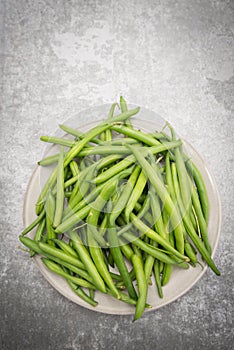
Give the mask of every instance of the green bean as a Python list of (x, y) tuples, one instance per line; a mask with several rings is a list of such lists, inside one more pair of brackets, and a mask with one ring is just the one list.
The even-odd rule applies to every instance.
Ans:
[(136, 299), (137, 297), (135, 290), (124, 260), (119, 245), (118, 237), (117, 236), (116, 227), (110, 228), (108, 228), (108, 232), (107, 232), (109, 244), (110, 244), (110, 250), (113, 257), (115, 263), (118, 269), (129, 294), (129, 295), (132, 299)]
[(158, 260), (155, 260), (153, 269), (156, 285), (159, 297), (162, 298), (163, 298), (163, 294), (161, 281), (160, 274), (160, 264)]
[(71, 170), (72, 174), (73, 177), (79, 174), (79, 169), (76, 161), (72, 160), (69, 165)]
[(139, 142), (138, 140), (131, 138), (124, 137), (124, 138), (122, 137), (120, 138), (116, 138), (110, 141), (106, 141), (102, 143), (102, 146), (123, 146), (127, 144), (138, 144)]
[(69, 140), (64, 138), (60, 138), (51, 136), (41, 136), (40, 139), (42, 141), (49, 143), (57, 144), (71, 148), (76, 144), (76, 141)]
[(189, 184), (188, 175), (184, 162), (183, 158), (179, 149), (178, 147), (177, 149), (175, 149), (176, 164), (180, 189), (182, 201), (186, 210), (190, 210), (191, 206), (191, 187)]
[(173, 188), (172, 179), (171, 169), (170, 162), (169, 151), (166, 156), (165, 169), (165, 176), (167, 188), (169, 193), (172, 198), (172, 200), (174, 200), (175, 201)]
[(38, 225), (34, 238), (35, 241), (40, 241), (42, 238), (45, 228), (46, 224), (46, 220), (44, 219), (42, 219)]
[(127, 136), (138, 140), (139, 141), (140, 141), (147, 145), (152, 146), (161, 146), (162, 144), (158, 141), (157, 140), (141, 131), (137, 130), (121, 125), (122, 126), (117, 125), (114, 125), (110, 128), (113, 130), (120, 133), (127, 135)]
[(161, 142), (165, 140), (167, 141), (171, 141), (171, 137), (164, 132), (163, 131), (161, 132), (155, 132), (150, 134), (151, 136), (155, 138)]
[(132, 257), (132, 263), (136, 274), (136, 278), (138, 287), (138, 297), (136, 306), (135, 310), (134, 321), (138, 320), (142, 315), (144, 311), (146, 302), (148, 289), (142, 261), (139, 256), (134, 254)]
[(132, 249), (135, 255), (138, 255), (143, 261), (143, 257), (141, 251), (138, 247), (137, 245), (133, 245), (132, 243)]
[(64, 194), (65, 199), (66, 198), (70, 198), (72, 193), (71, 191), (65, 191)]
[(130, 215), (134, 208), (143, 191), (147, 182), (147, 178), (145, 175), (144, 171), (141, 171), (141, 172), (136, 182), (134, 189), (133, 189), (128, 201), (126, 205), (125, 212), (125, 217), (128, 224), (129, 220)]
[[(111, 107), (109, 112), (108, 117), (107, 119), (110, 120), (113, 118), (114, 114), (115, 108), (117, 105), (117, 103), (113, 103)], [(108, 129), (107, 131), (106, 129), (105, 136), (105, 140), (107, 141), (111, 141), (112, 139), (112, 133), (110, 129)]]
[(115, 267), (115, 263), (113, 257), (113, 256), (110, 250), (109, 251), (107, 258), (109, 264), (113, 269)]
[(208, 237), (208, 232), (206, 222), (204, 217), (203, 214), (199, 199), (196, 191), (194, 187), (192, 187), (192, 200), (194, 207), (200, 230), (204, 244), (208, 252), (211, 254), (212, 251), (211, 248)]
[(187, 255), (188, 257), (189, 255), (190, 261), (190, 262), (195, 263), (199, 262), (198, 261), (198, 260), (195, 253), (194, 252), (192, 248), (192, 247), (187, 239), (185, 239), (185, 251)]
[[(122, 112), (124, 112), (128, 110), (126, 100), (122, 97), (124, 96), (120, 96), (120, 107)], [(132, 125), (130, 119), (128, 119), (125, 121), (125, 125), (129, 127), (130, 128), (132, 128)]]
[(25, 228), (21, 234), (23, 236), (27, 234), (28, 233), (42, 221), (45, 215), (46, 214), (45, 209), (43, 209), (38, 217), (29, 225)]
[(161, 236), (166, 239), (167, 238), (167, 234), (164, 226), (162, 218), (160, 205), (158, 197), (153, 186), (152, 188), (152, 185), (149, 191), (149, 195), (151, 202), (151, 207), (153, 219), (153, 221), (155, 229), (159, 234)]
[(59, 154), (57, 154), (50, 156), (46, 157), (39, 161), (38, 160), (38, 165), (45, 166), (47, 166), (53, 164), (57, 162), (59, 158)]
[(144, 271), (146, 278), (146, 280), (148, 284), (152, 284), (151, 280), (151, 276), (155, 258), (150, 255), (147, 255), (144, 263)]
[(108, 215), (107, 212), (104, 216), (104, 217), (100, 225), (99, 234), (103, 237), (105, 234), (107, 230)]
[(80, 152), (79, 156), (82, 157), (93, 155), (103, 155), (114, 154), (112, 155), (119, 154), (128, 154), (132, 152), (127, 147), (123, 146), (122, 146), (102, 145), (101, 146), (89, 147), (87, 147)]
[[(150, 279), (152, 272), (154, 264), (155, 259), (156, 258), (149, 254), (147, 254), (147, 256), (145, 260), (144, 266), (144, 270), (146, 278), (147, 283), (150, 284), (151, 279)], [(157, 247), (157, 243), (155, 241), (151, 240), (149, 240), (150, 245), (154, 247)], [(148, 238), (147, 235), (146, 237)], [(169, 266), (171, 266), (170, 264)]]
[[(64, 131), (67, 133), (82, 139), (83, 138), (85, 137), (85, 134), (77, 130), (72, 128), (65, 125), (60, 124), (59, 127)], [(102, 142), (98, 139), (94, 137), (95, 138), (92, 138), (91, 142), (98, 144), (102, 144)]]
[[(136, 300), (135, 300), (124, 293), (120, 291), (119, 292), (120, 296), (120, 300), (128, 304), (132, 305), (136, 305)], [(107, 287), (107, 293), (114, 297), (115, 297), (114, 293), (109, 289)]]
[[(151, 197), (147, 196), (144, 201), (142, 205), (140, 210), (138, 211), (137, 216), (137, 217), (141, 219), (141, 218), (145, 218), (149, 217), (150, 204), (150, 198)], [(136, 208), (135, 206), (134, 210)]]
[(199, 222), (198, 221), (195, 210), (193, 204), (191, 209), (193, 209), (190, 212), (190, 218), (195, 230), (198, 230), (196, 231), (200, 232)]
[(47, 238), (48, 242), (50, 245), (54, 245), (54, 243), (52, 241), (52, 239), (56, 237), (56, 235), (53, 228), (53, 224), (55, 209), (55, 200), (51, 192), (51, 190), (48, 194), (48, 196), (45, 204), (46, 212), (46, 220)]
[[(162, 286), (164, 286), (169, 282), (173, 269), (173, 265), (168, 264), (164, 264), (163, 270), (162, 273), (162, 278), (161, 282)], [(170, 243), (174, 248), (175, 244), (174, 240), (174, 236), (173, 232), (170, 232), (169, 235), (169, 241)], [(189, 255), (187, 254), (186, 245), (186, 241), (185, 244), (185, 253), (189, 258), (191, 261), (191, 255)]]
[(84, 288), (96, 289), (96, 287), (94, 285), (87, 281), (83, 279), (76, 277), (72, 276), (69, 274), (63, 271), (63, 269), (56, 263), (46, 258), (41, 258), (42, 262), (46, 265), (47, 268), (53, 272), (66, 278), (67, 279), (71, 280), (71, 281), (79, 286), (86, 287)]
[(61, 148), (60, 157), (59, 156), (58, 167), (57, 175), (56, 196), (56, 200), (55, 211), (53, 221), (53, 226), (55, 227), (59, 226), (60, 223), (62, 218), (64, 202), (64, 172), (63, 161), (64, 157), (63, 148)]
[(105, 136), (106, 132), (107, 131), (105, 131), (101, 133), (99, 137), (102, 142), (106, 141), (106, 134)]
[(94, 290), (90, 289), (89, 292), (90, 298), (94, 300), (95, 292)]
[(119, 123), (117, 122), (122, 122), (129, 119), (131, 117), (135, 115), (139, 112), (140, 108), (138, 107), (134, 108), (135, 109), (125, 111), (115, 116), (108, 120), (108, 119), (102, 123), (108, 122), (110, 124)]
[(120, 244), (120, 248), (125, 257), (130, 261), (131, 261), (132, 256), (134, 253), (134, 252), (130, 245), (125, 242), (126, 241), (121, 238), (118, 238), (119, 244)]
[[(34, 239), (36, 242), (41, 240), (44, 232), (45, 231), (46, 221), (45, 219), (42, 219), (38, 225), (36, 231), (34, 238)], [(35, 255), (35, 251), (34, 250), (30, 250), (30, 257), (33, 257)]]

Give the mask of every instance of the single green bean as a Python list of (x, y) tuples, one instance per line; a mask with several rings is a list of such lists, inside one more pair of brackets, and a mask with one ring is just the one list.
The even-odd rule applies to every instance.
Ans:
[(56, 192), (56, 198), (55, 211), (53, 221), (53, 227), (55, 227), (59, 226), (60, 223), (62, 218), (64, 203), (64, 166), (63, 168), (64, 152), (62, 147), (61, 150), (58, 163), (57, 179)]
[(125, 217), (128, 224), (129, 221), (129, 217), (141, 195), (145, 187), (147, 182), (147, 178), (145, 175), (144, 171), (141, 171), (141, 172), (138, 178), (130, 196), (126, 205), (125, 210)]
[(161, 209), (158, 197), (154, 188), (154, 187), (151, 186), (149, 191), (149, 195), (151, 203), (151, 206), (153, 221), (156, 232), (158, 232), (163, 238), (167, 239), (167, 233), (166, 231), (163, 223)]
[[(77, 130), (72, 128), (65, 125), (60, 124), (59, 127), (64, 131), (69, 134), (79, 138), (81, 139), (85, 137), (85, 134)], [(102, 142), (98, 139), (94, 137), (91, 141), (90, 139), (91, 142), (98, 144), (102, 144)]]
[(123, 134), (128, 136), (129, 137), (136, 139), (141, 142), (142, 142), (147, 145), (152, 146), (161, 146), (162, 144), (158, 141), (149, 135), (141, 131), (130, 128), (126, 126), (120, 125), (122, 126), (116, 125), (114, 125), (110, 128), (115, 131)]
[(49, 143), (57, 144), (71, 148), (76, 144), (76, 141), (69, 140), (64, 138), (60, 138), (51, 136), (41, 136), (40, 139), (42, 141)]
[(54, 154), (56, 155), (49, 156), (44, 158), (39, 161), (38, 160), (38, 165), (45, 166), (47, 166), (53, 164), (57, 162), (59, 158), (59, 154)]
[(21, 234), (23, 236), (30, 232), (33, 228), (37, 226), (44, 218), (46, 213), (45, 209), (43, 209), (38, 217), (29, 225), (25, 228)]
[(159, 297), (162, 298), (163, 298), (163, 294), (161, 281), (160, 274), (160, 264), (158, 260), (155, 260), (153, 269), (155, 280), (156, 285)]
[(73, 177), (79, 174), (80, 171), (79, 170), (77, 162), (74, 160), (72, 160), (69, 165), (71, 170), (71, 172)]
[(124, 260), (120, 248), (116, 230), (116, 227), (110, 228), (108, 228), (108, 232), (107, 233), (108, 239), (110, 246), (110, 250), (113, 257), (115, 263), (118, 269), (129, 294), (129, 295), (132, 299), (136, 299), (137, 297), (135, 290)]
[(38, 225), (34, 238), (35, 241), (40, 241), (42, 238), (44, 231), (45, 231), (46, 221), (47, 220), (43, 219), (42, 220)]
[(137, 284), (138, 288), (138, 297), (135, 311), (134, 320), (135, 321), (139, 319), (142, 315), (144, 311), (146, 302), (148, 289), (142, 261), (139, 256), (134, 254), (132, 257), (132, 262), (136, 275)]
[(46, 222), (47, 236), (48, 244), (52, 245), (53, 247), (54, 243), (52, 241), (52, 239), (56, 237), (56, 235), (53, 228), (53, 224), (55, 209), (55, 201), (54, 197), (50, 191), (48, 194), (48, 196), (45, 204), (46, 214)]
[(208, 237), (208, 233), (207, 226), (202, 210), (198, 196), (198, 195), (193, 185), (192, 190), (192, 200), (194, 208), (199, 225), (201, 235), (205, 246), (208, 252), (211, 254), (212, 251), (211, 248)]
[[(126, 100), (122, 97), (124, 96), (120, 96), (120, 107), (122, 112), (124, 112), (128, 110)], [(125, 120), (125, 125), (129, 127), (130, 128), (132, 128), (132, 125), (130, 119), (126, 119), (128, 120)]]

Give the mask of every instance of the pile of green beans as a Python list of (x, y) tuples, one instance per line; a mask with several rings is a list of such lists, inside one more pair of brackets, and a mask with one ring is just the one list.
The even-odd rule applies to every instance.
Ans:
[[(84, 301), (95, 307), (99, 304), (95, 297), (95, 291), (106, 293), (119, 300), (135, 307), (134, 321), (141, 317), (145, 309), (151, 307), (147, 302), (147, 293), (154, 280), (156, 286), (155, 293), (163, 299), (163, 288), (169, 281), (174, 269), (189, 269), (200, 263), (197, 252), (204, 262), (218, 275), (220, 274), (212, 258), (208, 236), (209, 202), (204, 182), (198, 169), (184, 152), (182, 140), (176, 138), (174, 131), (170, 125), (167, 133), (158, 131), (148, 133), (135, 129), (129, 119), (139, 112), (139, 108), (128, 110), (126, 102), (122, 96), (120, 102), (120, 113), (115, 116), (116, 102), (112, 105), (107, 119), (85, 133), (64, 125), (60, 126), (66, 133), (73, 136), (73, 140), (65, 138), (42, 136), (42, 141), (61, 145), (60, 153), (45, 158), (37, 163), (41, 166), (54, 165), (54, 169), (41, 192), (36, 205), (37, 218), (22, 232), (19, 239), (29, 249), (31, 257), (36, 254), (41, 255), (41, 260), (49, 270), (65, 278), (70, 288)], [(30, 238), (25, 236), (31, 231)]]

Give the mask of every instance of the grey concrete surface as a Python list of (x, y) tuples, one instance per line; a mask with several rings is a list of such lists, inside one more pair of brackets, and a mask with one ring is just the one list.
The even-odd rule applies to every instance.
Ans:
[[(93, 0), (2, 0), (0, 25), (1, 31), (1, 133), (0, 141), (1, 159), (1, 198), (0, 202), (1, 250), (0, 349), (13, 350), (138, 349), (187, 349), (231, 349), (233, 345), (233, 307), (234, 195), (233, 190), (234, 134), (233, 109), (234, 83), (233, 62), (234, 3), (230, 0), (165, 0), (105, 1)], [(22, 214), (25, 190), (36, 161), (42, 157), (43, 146), (39, 140), (39, 135), (53, 133), (57, 125), (84, 108), (116, 100), (121, 93), (128, 101), (150, 108), (168, 119), (180, 132), (201, 153), (215, 177), (219, 188), (222, 204), (222, 231), (215, 259), (223, 274), (218, 278), (209, 269), (203, 277), (186, 295), (157, 311), (145, 314), (141, 320), (133, 324), (131, 316), (112, 316), (89, 311), (68, 301), (49, 285), (25, 253), (18, 249), (18, 236), (23, 229)]]

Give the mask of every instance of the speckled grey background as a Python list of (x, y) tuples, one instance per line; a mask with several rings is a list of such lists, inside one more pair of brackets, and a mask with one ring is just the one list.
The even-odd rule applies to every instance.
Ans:
[[(233, 296), (234, 204), (233, 181), (234, 141), (233, 104), (234, 88), (233, 58), (234, 4), (232, 0), (165, 0), (105, 1), (83, 0), (1, 0), (1, 7), (1, 135), (0, 139), (1, 161), (1, 198), (0, 202), (1, 224), (1, 287), (0, 312), (1, 349), (21, 350), (130, 349), (231, 349), (233, 342)], [(53, 133), (57, 125), (84, 108), (118, 99), (121, 92), (130, 102), (145, 106), (168, 118), (186, 139), (190, 141), (203, 156), (216, 179), (222, 200), (223, 218), (221, 237), (215, 259), (223, 274), (219, 279), (209, 270), (197, 284), (183, 297), (158, 311), (145, 314), (141, 320), (132, 325), (130, 316), (115, 316), (100, 314), (82, 308), (65, 299), (46, 282), (35, 265), (30, 262), (27, 255), (18, 249), (17, 237), (23, 228), (22, 218), (23, 200), (28, 180), (36, 162), (42, 155), (43, 147), (39, 140), (39, 135)]]

